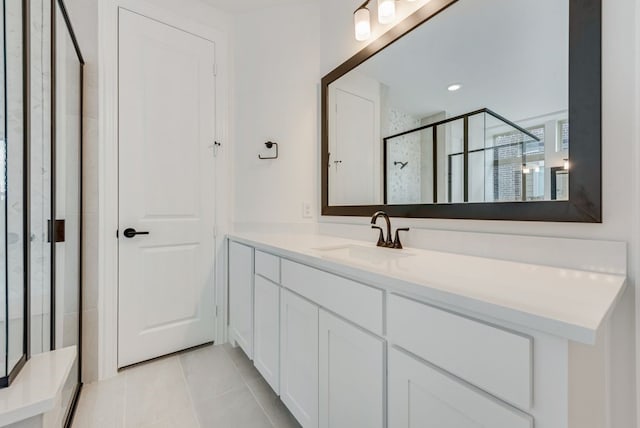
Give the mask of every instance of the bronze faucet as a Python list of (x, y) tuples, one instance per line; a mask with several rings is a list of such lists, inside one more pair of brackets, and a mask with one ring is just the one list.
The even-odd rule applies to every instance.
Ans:
[[(383, 211), (379, 211), (374, 213), (371, 219), (371, 224), (372, 229), (379, 229), (379, 236), (377, 244), (378, 247), (401, 249), (403, 248), (400, 240), (399, 233), (401, 231), (409, 231), (409, 228), (400, 228), (396, 230), (394, 242), (391, 238), (392, 234), (391, 229), (391, 224), (389, 216)], [(383, 217), (386, 222), (386, 240), (384, 234), (382, 228), (376, 225), (378, 217)]]

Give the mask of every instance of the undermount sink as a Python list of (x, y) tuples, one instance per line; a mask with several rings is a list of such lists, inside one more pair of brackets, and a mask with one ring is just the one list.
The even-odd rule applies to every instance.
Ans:
[(378, 264), (398, 260), (415, 255), (405, 250), (392, 249), (381, 247), (372, 247), (353, 244), (348, 244), (344, 245), (340, 245), (312, 248), (317, 251), (324, 257), (338, 259), (348, 259), (360, 261), (365, 261), (374, 264)]

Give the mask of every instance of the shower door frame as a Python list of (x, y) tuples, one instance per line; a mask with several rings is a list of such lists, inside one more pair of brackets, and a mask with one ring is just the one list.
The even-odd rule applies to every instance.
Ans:
[[(26, 363), (30, 358), (30, 330), (31, 326), (30, 289), (30, 238), (31, 233), (30, 220), (30, 158), (31, 126), (30, 55), (30, 0), (21, 0), (22, 16), (22, 81), (23, 89), (22, 93), (23, 125), (23, 150), (22, 154), (23, 166), (23, 214), (23, 288), (23, 339), (22, 356), (9, 372), (9, 312), (8, 279), (5, 285), (5, 320), (7, 333), (5, 339), (5, 376), (0, 377), (0, 389), (9, 387)], [(5, 84), (5, 121), (6, 119), (6, 58), (5, 61)], [(2, 30), (6, 33), (6, 10), (1, 18), (5, 20)], [(3, 42), (6, 49), (6, 36), (3, 36)], [(8, 132), (6, 125), (4, 133)], [(7, 251), (4, 257), (8, 257)], [(4, 9), (4, 0), (2, 5)]]
[[(85, 64), (76, 35), (63, 0), (51, 0), (51, 121), (51, 219), (56, 220), (56, 198), (57, 173), (56, 162), (57, 114), (56, 110), (57, 96), (57, 75), (56, 71), (57, 55), (57, 13), (58, 7), (66, 24), (66, 28), (73, 43), (80, 67), (79, 116), (80, 120), (79, 139), (79, 208), (79, 230), (78, 315), (78, 337), (77, 354), (78, 378), (68, 410), (64, 417), (64, 427), (70, 427), (75, 413), (82, 387), (82, 341), (83, 289), (82, 285), (83, 239), (83, 166), (84, 121), (83, 117), (84, 109), (84, 70)], [(56, 334), (55, 330), (56, 322), (56, 240), (52, 229), (50, 233), (51, 239), (51, 308), (50, 341), (52, 351), (56, 349)]]

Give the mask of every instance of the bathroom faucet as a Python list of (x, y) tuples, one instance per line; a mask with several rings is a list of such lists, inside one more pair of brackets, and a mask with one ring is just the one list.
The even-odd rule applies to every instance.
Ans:
[[(377, 211), (372, 217), (371, 221), (372, 229), (379, 229), (379, 236), (377, 244), (378, 247), (384, 247), (389, 248), (402, 249), (403, 247), (400, 240), (399, 233), (401, 231), (409, 231), (409, 228), (400, 228), (396, 230), (395, 237), (394, 241), (391, 240), (391, 224), (389, 216), (383, 211)], [(377, 219), (382, 216), (386, 221), (387, 230), (386, 233), (387, 238), (385, 240), (382, 228), (376, 225)]]
[[(391, 239), (391, 223), (389, 218), (387, 214), (383, 211), (379, 211), (374, 213), (371, 219), (372, 228), (380, 231), (379, 239), (376, 246), (383, 247), (393, 248), (394, 245)], [(386, 229), (386, 240), (385, 240), (382, 229), (376, 225), (377, 219), (382, 216), (385, 219), (387, 228)]]

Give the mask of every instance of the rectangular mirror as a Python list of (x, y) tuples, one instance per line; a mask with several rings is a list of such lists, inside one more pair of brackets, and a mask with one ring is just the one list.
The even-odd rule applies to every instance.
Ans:
[(322, 80), (322, 215), (348, 215), (367, 216), (382, 208), (392, 216), (476, 219), (601, 222), (601, 0), (432, 0), (328, 75)]

